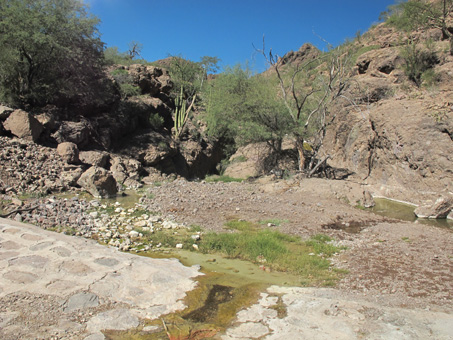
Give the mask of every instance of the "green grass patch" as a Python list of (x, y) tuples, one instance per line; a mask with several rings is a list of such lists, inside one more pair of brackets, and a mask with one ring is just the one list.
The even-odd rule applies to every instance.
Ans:
[(225, 227), (229, 229), (241, 231), (251, 231), (256, 229), (257, 227), (256, 225), (251, 222), (243, 220), (239, 220), (233, 219), (234, 220), (230, 220), (225, 223)]
[(192, 224), (191, 226), (190, 224), (189, 230), (192, 232), (200, 232), (202, 231), (202, 227), (198, 225)]
[(231, 176), (221, 175), (213, 175), (205, 178), (205, 181), (208, 183), (225, 182), (223, 183), (236, 182), (242, 182), (243, 180), (244, 179), (229, 177)]
[(227, 223), (227, 227), (237, 231), (228, 233), (208, 233), (203, 236), (199, 246), (200, 251), (204, 253), (219, 253), (231, 258), (237, 258), (250, 261), (278, 271), (287, 272), (301, 276), (302, 285), (329, 286), (335, 285), (341, 273), (331, 268), (329, 257), (343, 249), (332, 244), (328, 236), (320, 234), (314, 236), (305, 242), (296, 237), (268, 229), (260, 229), (251, 222), (233, 220)]

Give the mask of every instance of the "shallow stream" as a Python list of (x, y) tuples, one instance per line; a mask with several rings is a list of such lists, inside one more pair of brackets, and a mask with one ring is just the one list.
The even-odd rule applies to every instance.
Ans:
[(379, 215), (384, 216), (391, 218), (434, 226), (438, 227), (447, 228), (453, 228), (453, 221), (445, 219), (425, 219), (417, 218), (414, 213), (416, 206), (409, 204), (389, 199), (383, 198), (375, 198), (374, 200), (376, 204), (375, 206), (365, 210), (368, 210)]

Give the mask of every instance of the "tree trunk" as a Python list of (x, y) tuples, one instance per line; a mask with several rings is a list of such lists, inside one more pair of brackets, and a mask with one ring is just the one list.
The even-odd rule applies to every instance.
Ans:
[(300, 136), (296, 136), (296, 147), (298, 154), (298, 163), (299, 169), (301, 172), (303, 169), (304, 171), (306, 158), (305, 157), (304, 142), (303, 138)]

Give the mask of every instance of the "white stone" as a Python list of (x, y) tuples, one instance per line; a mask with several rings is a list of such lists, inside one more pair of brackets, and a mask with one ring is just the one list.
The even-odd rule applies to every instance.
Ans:
[(183, 248), (183, 244), (179, 243), (180, 244), (176, 244), (176, 248), (178, 249), (182, 249)]
[(147, 227), (148, 223), (147, 221), (143, 220), (139, 221), (138, 221), (134, 223), (134, 226), (141, 228)]
[(140, 233), (134, 230), (133, 230), (129, 232), (129, 236), (133, 238), (139, 237), (140, 234), (138, 234)]

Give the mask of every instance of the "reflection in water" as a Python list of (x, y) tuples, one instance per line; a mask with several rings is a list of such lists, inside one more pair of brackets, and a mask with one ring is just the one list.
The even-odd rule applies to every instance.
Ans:
[(220, 285), (216, 284), (211, 288), (208, 296), (203, 306), (189, 313), (182, 318), (189, 320), (193, 322), (201, 322), (205, 323), (213, 321), (212, 320), (217, 314), (220, 304), (227, 302), (232, 300), (233, 296), (233, 288), (228, 286)]
[(414, 211), (416, 207), (412, 205), (403, 203), (388, 199), (382, 198), (374, 198), (376, 205), (368, 210), (380, 215), (396, 219), (413, 222), (425, 224), (434, 226), (446, 228), (453, 228), (453, 221), (444, 219), (420, 219), (415, 216)]

